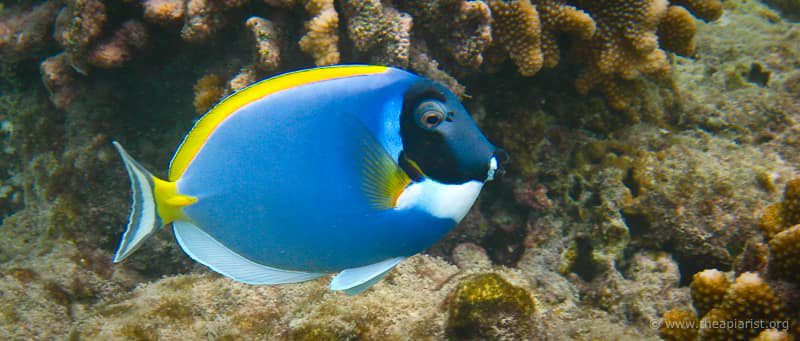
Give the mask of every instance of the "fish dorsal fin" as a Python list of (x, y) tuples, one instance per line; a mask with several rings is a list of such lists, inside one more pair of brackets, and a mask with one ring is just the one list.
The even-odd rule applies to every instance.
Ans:
[(362, 190), (374, 209), (385, 210), (395, 208), (398, 199), (406, 187), (412, 182), (407, 174), (360, 121), (357, 124), (359, 128), (357, 136), (360, 144), (360, 165), (363, 178)]
[(191, 258), (219, 273), (240, 282), (251, 284), (280, 284), (300, 282), (315, 279), (325, 274), (281, 270), (255, 263), (223, 245), (198, 227), (186, 221), (174, 221), (173, 226), (174, 234), (180, 246)]
[(330, 286), (331, 290), (336, 290), (343, 291), (348, 295), (354, 295), (364, 291), (379, 281), (389, 273), (391, 269), (402, 261), (405, 257), (398, 257), (389, 259), (376, 263), (361, 267), (348, 269), (342, 271), (332, 279)]

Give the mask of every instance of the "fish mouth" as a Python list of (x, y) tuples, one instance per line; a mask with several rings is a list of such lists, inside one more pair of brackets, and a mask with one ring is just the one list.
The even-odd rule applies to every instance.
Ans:
[(489, 162), (487, 176), (485, 182), (491, 181), (498, 177), (499, 177), (506, 173), (504, 166), (508, 161), (510, 157), (506, 151), (502, 148), (498, 148), (490, 159)]

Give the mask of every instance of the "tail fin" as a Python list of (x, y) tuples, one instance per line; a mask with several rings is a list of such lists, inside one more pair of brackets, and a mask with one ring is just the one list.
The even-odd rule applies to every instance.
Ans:
[(119, 153), (125, 165), (130, 179), (133, 196), (132, 206), (127, 227), (113, 260), (115, 263), (120, 262), (126, 258), (140, 247), (144, 241), (160, 230), (164, 224), (157, 213), (157, 205), (154, 191), (155, 185), (155, 177), (128, 154), (118, 142), (114, 141), (113, 144)]

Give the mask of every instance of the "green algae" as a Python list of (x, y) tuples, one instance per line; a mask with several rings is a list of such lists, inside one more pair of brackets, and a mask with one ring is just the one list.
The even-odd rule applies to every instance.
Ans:
[(449, 299), (448, 307), (449, 313), (446, 332), (449, 338), (456, 339), (471, 337), (494, 339), (501, 338), (523, 339), (533, 335), (534, 329), (532, 318), (535, 308), (534, 302), (530, 295), (525, 289), (511, 285), (499, 275), (494, 273), (476, 275), (463, 280), (457, 287)]

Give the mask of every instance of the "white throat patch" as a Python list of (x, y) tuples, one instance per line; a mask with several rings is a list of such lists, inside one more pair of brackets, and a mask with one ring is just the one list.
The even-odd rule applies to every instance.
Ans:
[(447, 218), (452, 219), (458, 224), (468, 212), (482, 189), (483, 182), (477, 181), (470, 181), (463, 184), (455, 185), (451, 185), (439, 183), (430, 179), (425, 179), (420, 182), (415, 182), (405, 189), (401, 195), (397, 198), (397, 204), (395, 209), (400, 210), (414, 208), (427, 212), (433, 216), (439, 218)]

